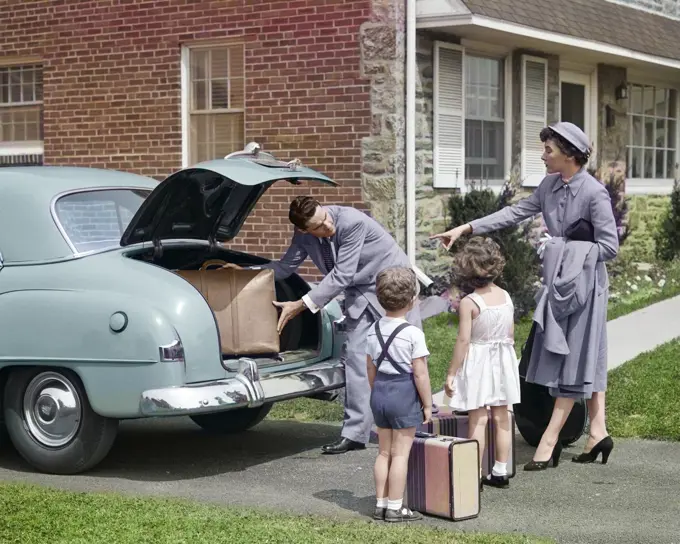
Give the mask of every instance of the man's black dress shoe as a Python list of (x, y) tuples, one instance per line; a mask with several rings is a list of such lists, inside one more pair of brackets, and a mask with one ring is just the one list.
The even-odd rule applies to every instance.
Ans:
[(365, 449), (365, 444), (348, 439), (343, 437), (334, 443), (322, 446), (322, 452), (328, 454), (340, 454), (345, 453), (351, 450), (356, 450)]

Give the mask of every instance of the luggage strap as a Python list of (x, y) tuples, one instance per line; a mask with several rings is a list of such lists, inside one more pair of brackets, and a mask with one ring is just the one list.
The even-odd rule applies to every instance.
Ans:
[(408, 323), (400, 324), (391, 334), (385, 343), (379, 327), (379, 319), (375, 323), (375, 330), (378, 341), (380, 344), (382, 351), (378, 358), (374, 361), (378, 370), (383, 361), (387, 360), (398, 373), (403, 374), (408, 373), (389, 355), (388, 350), (390, 346), (398, 334), (400, 332), (406, 328), (412, 326)]

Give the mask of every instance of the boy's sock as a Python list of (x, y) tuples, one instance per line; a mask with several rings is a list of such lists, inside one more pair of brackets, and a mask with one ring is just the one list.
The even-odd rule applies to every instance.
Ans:
[(396, 500), (388, 500), (387, 508), (390, 510), (400, 510), (402, 506), (403, 502), (403, 497), (402, 499)]
[(492, 469), (492, 475), (501, 477), (503, 476), (507, 476), (507, 463), (502, 463), (498, 461), (495, 461), (495, 463)]
[(387, 508), (388, 504), (388, 499), (387, 497), (379, 498), (376, 497), (376, 508)]

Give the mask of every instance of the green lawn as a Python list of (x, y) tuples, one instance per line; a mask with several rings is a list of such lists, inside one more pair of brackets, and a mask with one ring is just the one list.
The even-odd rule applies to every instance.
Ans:
[(680, 396), (677, 391), (680, 380), (680, 340), (675, 340), (661, 346), (650, 352), (644, 353), (610, 372), (607, 397), (607, 423), (609, 432), (614, 436), (680, 441)]
[[(618, 297), (611, 299), (608, 310), (608, 319), (612, 320), (665, 299), (680, 295), (680, 267), (676, 264), (664, 274), (665, 285), (658, 287), (656, 275), (653, 281), (646, 281), (644, 273), (630, 273), (614, 283), (619, 293)], [(424, 320), (424, 330), (431, 355), (429, 362), (429, 369), (433, 393), (442, 390), (457, 333), (457, 315), (446, 313)], [(295, 419), (303, 421), (328, 421), (341, 422), (343, 418), (343, 408), (340, 403), (312, 400), (303, 398), (277, 403), (268, 417), (275, 419)], [(515, 325), (515, 347), (519, 358), (521, 348), (528, 336), (531, 325), (531, 316), (527, 316)], [(631, 282), (631, 287), (626, 291), (626, 281)]]
[(264, 543), (299, 544), (320, 543), (390, 543), (435, 544), (439, 543), (462, 544), (495, 544), (546, 543), (552, 540), (512, 535), (463, 534), (447, 530), (426, 528), (421, 524), (413, 524), (409, 527), (393, 527), (380, 522), (364, 521), (339, 522), (319, 517), (288, 515), (196, 504), (187, 501), (133, 498), (110, 494), (80, 493), (60, 491), (21, 484), (0, 484), (0, 542), (7, 544), (40, 544), (47, 542), (54, 544), (166, 544), (216, 544), (220, 543), (239, 544)]
[(611, 320), (663, 300), (680, 295), (680, 261), (653, 266), (649, 272), (642, 272), (630, 266), (617, 276), (611, 278), (610, 295), (610, 302), (608, 312), (608, 319)]
[[(455, 314), (446, 313), (435, 316), (424, 321), (423, 325), (428, 347), (431, 353), (428, 363), (431, 385), (433, 392), (440, 391), (443, 387), (457, 333), (457, 325), (458, 319)], [(302, 421), (334, 421), (339, 422), (343, 420), (343, 408), (340, 403), (299, 398), (293, 400), (277, 403), (268, 416), (273, 419), (294, 419)], [(521, 348), (529, 334), (531, 323), (531, 317), (527, 317), (516, 324), (515, 333), (516, 350), (519, 356)]]

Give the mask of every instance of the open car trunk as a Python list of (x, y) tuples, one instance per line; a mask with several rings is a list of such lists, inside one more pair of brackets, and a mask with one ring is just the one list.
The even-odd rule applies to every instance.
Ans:
[[(264, 259), (222, 248), (211, 249), (203, 245), (188, 245), (173, 245), (164, 247), (161, 256), (155, 254), (153, 247), (127, 252), (127, 257), (153, 264), (177, 273), (182, 271), (199, 270), (205, 261), (217, 259), (243, 266), (263, 264)], [(317, 356), (320, 350), (321, 326), (321, 313), (302, 312), (287, 324), (280, 336), (280, 350), (278, 354), (274, 353), (251, 354), (243, 355), (257, 360), (261, 367), (284, 364), (289, 364), (304, 360), (310, 360)], [(295, 273), (284, 280), (279, 280), (275, 282), (276, 300), (281, 302), (298, 300), (309, 291), (309, 287), (305, 281)], [(230, 359), (237, 359), (238, 355), (223, 354), (223, 359), (227, 365)]]
[[(338, 185), (323, 174), (293, 161), (279, 161), (253, 143), (248, 145), (245, 150), (217, 160), (206, 161), (174, 173), (160, 183), (144, 201), (127, 226), (121, 238), (121, 246), (126, 247), (141, 244), (153, 244), (153, 249), (132, 250), (128, 255), (176, 271), (198, 270), (206, 260), (219, 259), (241, 265), (262, 264), (262, 259), (229, 251), (218, 245), (233, 239), (264, 192), (277, 181), (286, 181), (292, 184), (309, 181), (332, 185)], [(321, 315), (304, 312), (286, 325), (280, 337), (279, 357), (270, 355), (261, 357), (260, 366), (274, 365), (312, 359), (319, 350)], [(298, 300), (310, 289), (299, 276), (293, 275), (287, 279), (275, 282), (276, 298), (280, 301)], [(190, 240), (204, 241), (193, 246)]]

